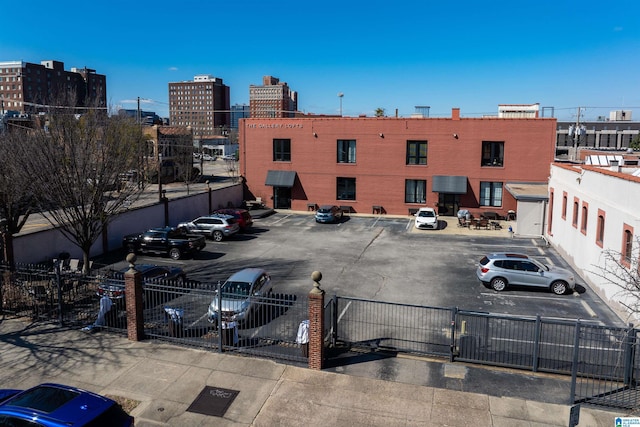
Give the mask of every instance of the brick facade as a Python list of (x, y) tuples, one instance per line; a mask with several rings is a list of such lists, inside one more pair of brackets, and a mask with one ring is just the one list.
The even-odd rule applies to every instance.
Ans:
[[(245, 199), (260, 197), (271, 207), (305, 211), (309, 205), (333, 204), (350, 206), (356, 213), (372, 213), (374, 206), (381, 206), (384, 213), (406, 215), (412, 209), (440, 204), (440, 214), (455, 215), (459, 207), (475, 211), (491, 210), (506, 216), (507, 210), (516, 210), (516, 201), (505, 188), (505, 183), (546, 183), (555, 151), (556, 120), (548, 118), (461, 118), (459, 109), (452, 109), (452, 118), (419, 118), (335, 117), (275, 119), (243, 119), (240, 125), (240, 172), (246, 181)], [(267, 185), (268, 171), (288, 171), (296, 175), (292, 188)], [(426, 142), (426, 164), (408, 164), (408, 145), (410, 141)], [(426, 182), (425, 198), (418, 201), (406, 201), (407, 180)], [(481, 185), (487, 193), (487, 184), (498, 183), (502, 190), (501, 200), (492, 205), (482, 204)], [(486, 145), (494, 142), (502, 145), (501, 162), (496, 165), (483, 165)], [(338, 178), (355, 179), (355, 197), (346, 201), (338, 193)], [(338, 161), (339, 141), (355, 141), (355, 160)], [(277, 159), (273, 149), (277, 140), (290, 144), (290, 159)], [(450, 193), (434, 184), (460, 178), (464, 190)]]

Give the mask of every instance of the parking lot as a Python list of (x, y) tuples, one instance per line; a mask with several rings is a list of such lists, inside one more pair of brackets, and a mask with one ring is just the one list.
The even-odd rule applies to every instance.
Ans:
[(317, 269), (324, 275), (321, 284), (329, 297), (333, 295), (349, 296), (380, 301), (439, 307), (457, 307), (464, 310), (508, 314), (589, 320), (610, 325), (624, 324), (576, 275), (577, 287), (573, 294), (558, 296), (549, 292), (518, 289), (499, 293), (481, 286), (474, 273), (478, 260), (488, 252), (505, 251), (526, 253), (544, 263), (570, 268), (558, 254), (541, 239), (510, 238), (506, 233), (502, 236), (464, 233), (444, 233), (440, 230), (415, 230), (412, 218), (389, 218), (382, 216), (351, 216), (336, 224), (317, 224), (309, 213), (282, 212), (263, 218), (255, 218), (253, 230), (221, 242), (208, 241), (206, 248), (192, 259), (174, 261), (167, 257), (140, 256), (138, 263), (175, 264), (182, 266), (190, 279), (211, 283), (224, 280), (233, 273), (245, 267), (261, 267), (271, 273), (274, 292), (304, 296), (312, 289), (311, 273)]

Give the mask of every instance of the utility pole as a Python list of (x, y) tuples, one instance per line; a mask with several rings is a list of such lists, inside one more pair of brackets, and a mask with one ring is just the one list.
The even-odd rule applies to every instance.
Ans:
[(569, 127), (569, 134), (573, 139), (573, 160), (576, 161), (578, 160), (578, 149), (580, 137), (585, 134), (586, 130), (585, 126), (580, 124), (581, 107), (577, 107), (577, 112), (575, 128), (573, 125)]

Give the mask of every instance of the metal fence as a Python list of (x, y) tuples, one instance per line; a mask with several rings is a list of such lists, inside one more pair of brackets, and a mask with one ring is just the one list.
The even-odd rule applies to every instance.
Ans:
[(456, 310), (451, 308), (433, 307), (391, 303), (347, 297), (334, 297), (327, 306), (325, 317), (331, 326), (329, 333), (334, 341), (344, 343), (351, 347), (357, 347), (365, 349), (398, 351), (443, 356), (450, 356), (453, 343), (453, 317)]
[(85, 275), (59, 268), (53, 265), (17, 264), (12, 270), (5, 264), (0, 263), (0, 298), (2, 313), (24, 317), (30, 317), (36, 320), (55, 320), (68, 325), (84, 325), (94, 322), (98, 312), (99, 304), (99, 299), (96, 292), (100, 275)]
[[(382, 350), (448, 357), (452, 361), (461, 361), (567, 375), (572, 377), (571, 401), (631, 409), (640, 408), (640, 371), (639, 330), (630, 325), (626, 327), (608, 326), (589, 321), (553, 319), (474, 312), (450, 308), (420, 306), (335, 296), (325, 305), (325, 338), (330, 345), (375, 351)], [(308, 317), (308, 298), (285, 294), (272, 294), (256, 297), (217, 293), (217, 284), (186, 282), (157, 281), (144, 283), (144, 330), (146, 337), (216, 351), (226, 351), (303, 363), (307, 361), (305, 350), (296, 340), (298, 330)], [(19, 265), (12, 269), (0, 263), (0, 297), (3, 313), (82, 326), (95, 323), (100, 309), (99, 290), (106, 280), (112, 285), (119, 279), (108, 276), (110, 272), (99, 269), (89, 276), (44, 265)], [(105, 319), (105, 328), (125, 334), (127, 325), (124, 298), (114, 298), (112, 307)], [(222, 299), (234, 301), (250, 309), (245, 319), (230, 319), (222, 315)], [(217, 299), (220, 310), (210, 309), (211, 303)]]
[(640, 389), (638, 385), (640, 370), (640, 354), (637, 350), (639, 330), (629, 327), (604, 326), (594, 322), (505, 315), (465, 311), (454, 308), (429, 307), (390, 303), (346, 297), (335, 297), (325, 306), (329, 326), (327, 334), (333, 344), (340, 343), (348, 347), (373, 350), (387, 350), (448, 357), (452, 360), (567, 375), (572, 377), (571, 401), (634, 409), (640, 407)]
[[(307, 358), (301, 345), (296, 342), (298, 330), (302, 321), (308, 319), (308, 299), (288, 294), (270, 294), (262, 296), (247, 296), (242, 294), (224, 293), (217, 292), (217, 284), (200, 283), (193, 286), (178, 287), (167, 284), (145, 284), (145, 301), (144, 320), (145, 336), (153, 339), (166, 340), (186, 345), (218, 351), (224, 351), (305, 363)], [(242, 318), (227, 318), (223, 312), (229, 308), (224, 305), (232, 304), (235, 311), (246, 313)], [(214, 308), (209, 309), (214, 299), (219, 302)]]

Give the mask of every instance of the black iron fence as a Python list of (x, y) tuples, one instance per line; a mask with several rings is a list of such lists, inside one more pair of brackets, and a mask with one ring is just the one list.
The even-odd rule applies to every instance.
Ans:
[(99, 304), (99, 299), (96, 293), (101, 274), (89, 275), (84, 275), (74, 271), (64, 270), (58, 265), (46, 265), (18, 264), (12, 270), (6, 265), (0, 263), (0, 307), (3, 314), (30, 317), (36, 320), (55, 320), (68, 325), (81, 325), (94, 322), (98, 312)]
[(450, 356), (453, 343), (453, 318), (456, 309), (381, 302), (349, 297), (334, 297), (327, 306), (325, 318), (331, 328), (328, 334), (335, 343), (340, 342), (349, 346), (375, 350), (389, 350), (441, 356)]
[[(466, 311), (455, 308), (429, 307), (335, 296), (327, 302), (325, 309), (325, 338), (330, 345), (377, 351), (384, 350), (446, 357), (453, 361), (461, 361), (567, 375), (572, 377), (571, 401), (632, 409), (640, 408), (640, 352), (638, 348), (640, 330), (633, 327), (609, 326), (590, 321), (505, 315)], [(308, 317), (308, 298), (284, 294), (273, 294), (252, 296), (218, 293), (216, 284), (165, 281), (144, 282), (144, 329), (146, 337), (217, 351), (226, 351), (304, 363), (307, 355), (298, 335)], [(120, 284), (124, 291), (124, 281), (110, 276), (109, 271), (97, 269), (90, 276), (41, 265), (19, 265), (12, 270), (0, 264), (0, 297), (3, 313), (82, 326), (99, 322), (106, 329), (126, 333), (127, 323), (123, 292), (111, 296), (104, 319), (100, 322), (100, 295), (108, 281), (109, 286)]]
[(330, 328), (327, 334), (334, 343), (341, 343), (346, 346), (372, 350), (387, 350), (448, 357), (452, 360), (567, 375), (572, 377), (571, 402), (586, 402), (600, 405), (633, 409), (640, 407), (640, 354), (637, 350), (639, 329), (628, 327), (607, 326), (594, 322), (579, 320), (547, 319), (539, 316), (527, 317), (465, 311), (454, 308), (442, 308), (390, 303), (344, 297), (334, 297), (325, 308)]
[(145, 305), (144, 316), (145, 336), (154, 339), (174, 341), (186, 345), (221, 351), (228, 351), (264, 357), (303, 362), (307, 360), (303, 348), (297, 341), (298, 330), (302, 322), (308, 318), (308, 302), (306, 298), (298, 298), (294, 295), (272, 293), (264, 295), (251, 295), (217, 292), (217, 284), (198, 283), (193, 286), (178, 287), (159, 283), (144, 285)]

